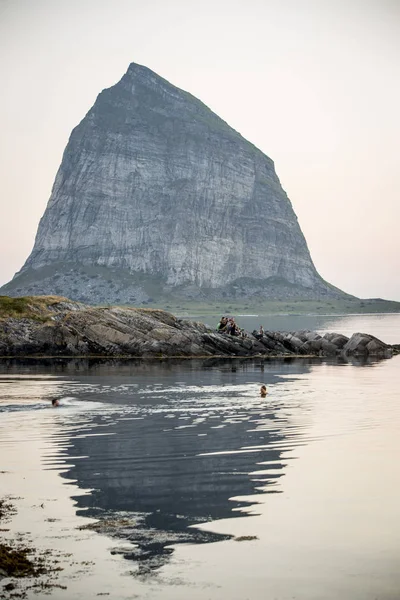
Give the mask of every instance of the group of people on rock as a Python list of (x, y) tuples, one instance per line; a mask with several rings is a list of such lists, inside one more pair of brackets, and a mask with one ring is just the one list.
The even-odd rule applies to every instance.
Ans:
[(226, 333), (233, 336), (244, 336), (244, 332), (239, 327), (235, 321), (234, 317), (228, 317), (222, 316), (217, 326), (217, 331), (221, 333)]
[[(239, 327), (235, 321), (234, 317), (229, 317), (223, 316), (217, 325), (216, 330), (220, 333), (227, 333), (230, 335), (237, 336), (246, 337), (244, 330)], [(258, 340), (263, 338), (264, 334), (264, 328), (261, 324), (259, 330), (253, 330), (252, 335)]]

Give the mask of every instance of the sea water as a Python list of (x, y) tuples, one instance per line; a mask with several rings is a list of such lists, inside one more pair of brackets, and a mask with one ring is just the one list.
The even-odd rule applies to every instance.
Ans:
[[(399, 356), (381, 361), (301, 359), (265, 360), (109, 361), (60, 360), (19, 362), (4, 360), (0, 363), (0, 467), (0, 493), (19, 493), (21, 505), (15, 528), (28, 530), (42, 548), (60, 547), (76, 557), (84, 555), (93, 566), (83, 574), (66, 565), (58, 580), (69, 589), (53, 589), (47, 598), (84, 598), (106, 593), (113, 598), (273, 599), (392, 600), (400, 598), (400, 527), (399, 512), (400, 470), (396, 462), (400, 451)], [(325, 328), (349, 335), (356, 331), (371, 333), (390, 343), (400, 342), (400, 315), (329, 318)], [(80, 532), (80, 523), (99, 523), (98, 531)], [(258, 387), (266, 383), (269, 396), (261, 399)], [(53, 397), (60, 399), (60, 408), (50, 408)]]

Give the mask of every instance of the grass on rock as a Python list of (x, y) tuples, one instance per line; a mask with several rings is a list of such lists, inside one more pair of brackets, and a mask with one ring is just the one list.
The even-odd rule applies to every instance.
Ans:
[(56, 296), (32, 296), (18, 297), (0, 296), (0, 319), (9, 318), (26, 318), (44, 321), (52, 314), (48, 306), (62, 302), (68, 302), (67, 298)]

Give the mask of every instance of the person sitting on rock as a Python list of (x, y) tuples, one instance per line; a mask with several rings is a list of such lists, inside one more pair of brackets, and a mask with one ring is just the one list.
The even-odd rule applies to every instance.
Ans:
[(235, 325), (235, 335), (239, 337), (243, 336), (242, 335), (243, 330), (236, 324)]
[(217, 326), (217, 331), (222, 332), (226, 332), (227, 328), (227, 325), (228, 321), (227, 317), (221, 317), (221, 318)]
[(231, 316), (229, 319), (228, 317), (227, 328), (227, 333), (230, 335), (234, 335), (234, 331), (235, 327), (234, 322)]
[(228, 320), (228, 324), (227, 328), (228, 334), (232, 335), (233, 336), (240, 336), (240, 330), (235, 321), (233, 317), (232, 317)]

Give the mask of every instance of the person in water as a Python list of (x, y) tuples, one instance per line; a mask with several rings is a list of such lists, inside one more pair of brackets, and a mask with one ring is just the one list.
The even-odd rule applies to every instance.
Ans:
[(54, 398), (53, 398), (51, 402), (53, 407), (57, 407), (60, 406), (59, 400)]
[(265, 397), (267, 394), (267, 389), (265, 385), (262, 385), (260, 389), (260, 393), (261, 397)]

